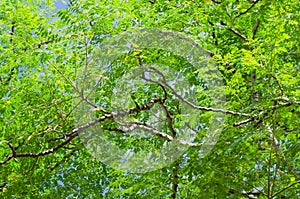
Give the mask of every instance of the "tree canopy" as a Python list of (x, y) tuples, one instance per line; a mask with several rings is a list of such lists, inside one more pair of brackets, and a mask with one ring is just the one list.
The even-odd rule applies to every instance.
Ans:
[[(300, 198), (300, 50), (300, 6), (299, 1), (237, 0), (116, 0), (109, 1), (70, 0), (66, 9), (56, 9), (55, 2), (46, 0), (1, 0), (0, 6), (0, 198), (269, 198)], [(127, 153), (130, 158), (133, 153), (145, 155), (127, 159), (119, 151)], [(148, 160), (145, 154), (145, 150), (151, 154)]]

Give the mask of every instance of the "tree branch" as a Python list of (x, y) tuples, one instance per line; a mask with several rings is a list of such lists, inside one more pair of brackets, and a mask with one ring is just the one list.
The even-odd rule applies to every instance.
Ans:
[(11, 29), (10, 34), (11, 36), (10, 41), (11, 45), (13, 41), (13, 37), (15, 32), (15, 23), (16, 25), (15, 21), (12, 21), (11, 25)]
[(276, 82), (281, 92), (281, 98), (285, 97), (284, 96), (284, 90), (277, 77), (273, 74), (271, 74), (271, 76)]
[(252, 32), (253, 34), (252, 39), (254, 39), (257, 32), (258, 28), (260, 24), (260, 20), (258, 19), (256, 19), (256, 22), (253, 28)]
[(247, 37), (242, 34), (236, 30), (230, 27), (223, 21), (221, 21), (221, 25), (223, 25), (231, 32), (243, 40), (243, 41), (248, 42), (248, 41)]
[(220, 4), (223, 3), (216, 0), (213, 0), (211, 1), (217, 4)]
[(208, 22), (212, 27), (213, 28), (212, 35), (213, 40), (215, 41), (215, 45), (218, 46), (218, 42), (217, 37), (215, 31), (214, 24), (210, 21), (208, 19)]
[[(178, 98), (191, 107), (197, 110), (207, 111), (218, 112), (226, 114), (229, 114), (238, 116), (242, 116), (246, 117), (250, 116), (249, 114), (237, 112), (229, 110), (219, 109), (204, 107), (195, 105), (187, 100), (185, 99), (181, 96), (169, 85), (168, 84), (165, 80), (162, 81), (163, 85), (164, 85), (171, 90), (172, 93)], [(163, 77), (164, 75), (158, 70), (152, 67), (148, 67)]]
[(249, 12), (259, 1), (260, 0), (255, 0), (254, 3), (250, 4), (252, 5), (245, 11), (238, 14), (240, 15), (238, 15), (233, 19), (235, 19)]
[(76, 151), (77, 153), (78, 149), (74, 149), (76, 150), (73, 150), (69, 153), (65, 155), (62, 159), (49, 169), (51, 170), (49, 171), (52, 171), (56, 169), (59, 165), (66, 161), (66, 159), (70, 157), (75, 154)]
[(243, 40), (243, 41), (248, 42), (248, 41), (247, 37), (243, 35), (237, 31), (230, 27), (227, 27), (228, 30)]
[(295, 182), (282, 189), (274, 194), (273, 194), (271, 198), (273, 198), (286, 190), (299, 183), (300, 185), (300, 180), (299, 180)]
[(261, 116), (261, 115), (269, 112), (273, 110), (276, 110), (277, 108), (286, 107), (293, 105), (300, 105), (300, 102), (298, 101), (291, 101), (287, 98), (276, 98), (272, 100), (275, 101), (284, 101), (287, 103), (278, 104), (271, 106), (268, 107), (264, 109), (257, 114), (252, 115), (251, 117), (245, 120), (238, 122), (234, 123), (233, 126), (240, 126), (248, 123), (254, 121), (256, 117)]
[[(48, 44), (54, 42), (51, 40), (47, 40), (49, 41), (42, 41), (38, 44), (37, 44), (36, 48), (40, 49), (41, 47)], [(28, 50), (28, 46), (27, 46), (23, 48), (23, 51), (27, 51)]]
[(12, 159), (13, 158), (18, 158), (29, 157), (34, 158), (48, 155), (53, 153), (62, 148), (73, 140), (79, 133), (88, 128), (100, 122), (104, 121), (108, 119), (111, 119), (115, 117), (120, 117), (137, 112), (139, 112), (143, 110), (147, 110), (151, 109), (154, 105), (154, 104), (159, 102), (163, 99), (159, 98), (152, 98), (148, 104), (145, 104), (139, 107), (132, 108), (124, 110), (113, 112), (105, 115), (93, 121), (89, 122), (86, 124), (74, 129), (69, 133), (67, 138), (62, 142), (55, 146), (49, 149), (47, 149), (41, 152), (35, 153), (16, 153), (16, 147), (14, 147), (9, 143), (8, 142), (9, 147), (12, 151), (12, 154), (8, 155), (4, 160), (0, 162), (0, 166), (6, 163)]
[(122, 130), (121, 128), (110, 128), (106, 130), (109, 130), (122, 133), (131, 132), (135, 130), (140, 129), (150, 132), (152, 134), (165, 139), (165, 140), (170, 142), (175, 141), (176, 141), (181, 145), (186, 145), (195, 147), (196, 146), (201, 146), (200, 144), (196, 143), (191, 143), (186, 141), (174, 139), (173, 137), (165, 133), (159, 131), (153, 127), (145, 123), (137, 122), (130, 122), (126, 124), (118, 122), (118, 124), (122, 126)]
[(179, 179), (178, 181), (179, 177), (178, 173), (179, 167), (179, 160), (176, 160), (173, 165), (172, 176), (173, 174), (172, 185), (172, 196), (171, 194), (172, 199), (176, 199), (178, 189)]

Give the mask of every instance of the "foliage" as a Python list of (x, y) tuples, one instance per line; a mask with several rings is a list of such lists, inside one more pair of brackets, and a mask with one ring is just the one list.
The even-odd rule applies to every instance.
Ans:
[[(299, 198), (300, 178), (300, 66), (300, 51), (299, 47), (300, 35), (299, 14), (300, 6), (298, 1), (238, 0), (211, 1), (173, 0), (151, 0), (109, 1), (73, 0), (68, 3), (68, 8), (52, 13), (55, 8), (53, 1), (31, 0), (1, 0), (0, 5), (0, 134), (0, 198), (253, 198), (259, 194), (259, 198)], [(158, 170), (137, 174), (119, 171), (101, 162), (88, 153), (76, 131), (73, 99), (83, 97), (73, 90), (80, 88), (73, 84), (95, 48), (114, 36), (138, 28), (158, 28), (182, 32), (197, 42), (214, 61), (226, 87), (226, 101), (221, 112), (226, 117), (221, 135), (211, 153), (204, 157), (200, 156), (199, 146), (192, 146), (173, 164)], [(164, 50), (137, 49), (119, 57), (112, 71), (101, 71), (104, 78), (99, 80), (101, 85), (97, 91), (98, 97), (97, 118), (105, 117), (112, 112), (110, 103), (114, 96), (113, 88), (126, 71), (142, 63), (154, 63), (172, 65), (176, 71), (180, 71), (193, 85), (200, 87), (203, 83), (193, 70), (184, 70), (190, 66), (187, 61)], [(105, 134), (124, 148), (138, 146), (143, 142), (145, 148), (160, 147), (166, 140), (160, 136), (150, 140), (138, 139), (116, 132), (117, 122), (108, 118), (98, 124), (105, 130)], [(163, 98), (165, 92), (155, 84), (148, 84), (148, 91), (138, 90), (132, 95), (132, 101), (127, 105), (132, 108), (149, 103), (154, 96)], [(211, 111), (197, 109), (197, 107), (211, 107), (211, 102), (199, 92), (195, 110), (202, 114), (194, 122), (209, 126)], [(166, 100), (165, 105), (168, 111), (172, 112), (175, 126), (180, 124), (176, 118), (182, 117), (176, 100)], [(139, 120), (147, 120), (147, 110), (139, 110), (129, 117)], [(195, 141), (204, 137), (199, 129), (199, 134)], [(168, 96), (173, 96), (171, 89), (166, 89)]]

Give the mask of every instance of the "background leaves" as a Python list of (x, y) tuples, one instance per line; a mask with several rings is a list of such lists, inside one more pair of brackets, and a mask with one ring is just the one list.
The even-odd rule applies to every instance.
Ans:
[[(206, 1), (169, 1), (165, 0), (147, 1), (101, 1), (97, 2), (89, 0), (68, 2), (68, 8), (54, 13), (54, 3), (50, 1), (11, 1), (3, 0), (0, 4), (0, 187), (1, 198), (174, 198), (174, 191), (177, 198), (250, 198), (251, 194), (258, 192), (261, 198), (299, 198), (299, 148), (300, 111), (299, 52), (299, 2), (295, 0), (289, 1), (269, 1), (265, 0), (251, 1), (242, 0)], [(182, 32), (191, 37), (203, 47), (215, 62), (226, 86), (226, 109), (246, 114), (246, 118), (240, 115), (226, 114), (224, 128), (218, 142), (211, 153), (200, 159), (200, 147), (192, 147), (174, 164), (159, 170), (141, 174), (126, 173), (115, 170), (93, 158), (87, 151), (77, 136), (54, 152), (46, 155), (33, 155), (57, 146), (71, 136), (70, 131), (75, 130), (72, 99), (80, 96), (74, 94), (74, 82), (81, 67), (85, 65), (88, 55), (106, 39), (128, 30), (145, 27), (167, 29)], [(140, 54), (135, 51), (121, 57), (114, 73), (104, 74), (108, 79), (101, 83), (102, 87), (96, 91), (103, 97), (99, 99), (106, 111), (111, 111), (109, 103), (113, 95), (111, 88), (127, 69), (136, 65), (139, 57), (146, 63), (154, 63), (172, 64), (178, 70), (184, 69), (188, 64), (180, 58), (163, 51), (144, 51)], [(199, 87), (201, 83), (193, 71), (183, 70), (186, 78)], [(134, 94), (137, 103), (144, 103), (150, 95), (145, 97), (142, 91)], [(209, 101), (199, 94), (199, 106), (209, 106)], [(200, 122), (209, 123), (209, 112), (204, 111)], [(114, 121), (107, 120), (100, 124), (108, 128), (114, 127)], [(28, 154), (23, 157), (13, 157), (6, 162), (7, 157), (15, 154)], [(129, 137), (123, 145), (127, 147), (134, 141)], [(134, 116), (139, 119), (145, 116), (141, 113)], [(99, 108), (98, 117), (105, 115)], [(174, 184), (178, 184), (178, 189), (174, 190)], [(174, 175), (174, 168), (179, 172)]]

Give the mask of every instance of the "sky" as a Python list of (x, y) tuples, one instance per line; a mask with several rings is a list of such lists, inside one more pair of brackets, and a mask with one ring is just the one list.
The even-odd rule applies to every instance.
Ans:
[(55, 2), (56, 10), (53, 12), (56, 12), (61, 9), (64, 9), (68, 7), (68, 2), (70, 1), (66, 0), (58, 0)]
[[(53, 13), (57, 13), (59, 11), (57, 10), (65, 9), (69, 6), (68, 5), (69, 0), (56, 0), (54, 4), (56, 8), (53, 12)], [(58, 19), (58, 17), (55, 17), (51, 19), (48, 23), (50, 23)]]

